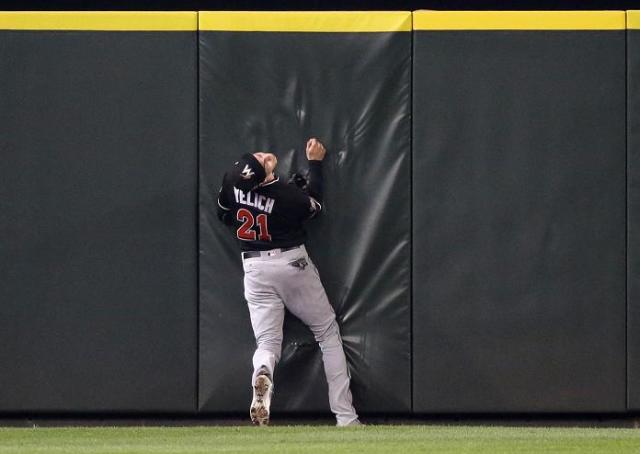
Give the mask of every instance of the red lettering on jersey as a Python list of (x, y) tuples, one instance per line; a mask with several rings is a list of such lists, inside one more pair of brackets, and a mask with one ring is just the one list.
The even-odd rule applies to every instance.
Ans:
[(237, 230), (237, 237), (242, 240), (249, 241), (256, 240), (256, 232), (251, 229), (254, 223), (254, 219), (252, 213), (246, 209), (242, 208), (237, 211), (237, 215), (236, 217), (238, 221), (242, 222), (242, 224)]
[(267, 219), (267, 215), (265, 214), (260, 214), (256, 217), (257, 221), (260, 232), (259, 238), (263, 241), (271, 241), (271, 237), (268, 231)]
[(266, 214), (259, 214), (255, 219), (249, 210), (242, 208), (237, 211), (236, 218), (239, 222), (242, 222), (241, 226), (237, 229), (237, 239), (248, 241), (255, 241), (257, 236), (256, 232), (253, 229), (255, 221), (257, 221), (259, 232), (259, 239), (262, 241), (271, 241), (271, 237), (268, 230), (268, 219)]

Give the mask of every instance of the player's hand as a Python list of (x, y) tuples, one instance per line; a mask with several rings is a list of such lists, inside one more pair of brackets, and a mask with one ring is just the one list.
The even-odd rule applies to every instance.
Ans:
[(321, 142), (314, 138), (308, 140), (306, 147), (306, 155), (308, 160), (312, 161), (321, 161), (324, 159), (326, 152), (325, 148)]

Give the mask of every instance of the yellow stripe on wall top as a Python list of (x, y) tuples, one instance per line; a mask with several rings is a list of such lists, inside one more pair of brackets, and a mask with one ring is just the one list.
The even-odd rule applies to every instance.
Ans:
[(92, 31), (197, 31), (197, 12), (68, 12), (64, 12), (0, 12), (0, 30), (69, 30)]
[(307, 12), (250, 12), (199, 12), (199, 29), (206, 31), (288, 32), (407, 32), (412, 30), (412, 17), (411, 12), (329, 12), (325, 11)]
[(640, 29), (640, 11), (634, 10), (630, 11), (627, 11), (627, 28), (630, 29)]
[(413, 26), (415, 30), (622, 30), (626, 28), (626, 15), (624, 11), (415, 11), (413, 19)]

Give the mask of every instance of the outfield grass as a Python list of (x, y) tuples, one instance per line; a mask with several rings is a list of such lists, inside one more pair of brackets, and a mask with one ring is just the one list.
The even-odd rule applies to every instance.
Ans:
[(0, 454), (17, 453), (86, 453), (95, 454), (118, 453), (262, 453), (382, 453), (399, 454), (422, 453), (599, 453), (640, 453), (640, 429), (536, 428), (445, 426), (413, 425), (407, 426), (369, 426), (365, 427), (341, 428), (323, 426), (237, 427), (116, 427), (82, 428), (0, 428)]

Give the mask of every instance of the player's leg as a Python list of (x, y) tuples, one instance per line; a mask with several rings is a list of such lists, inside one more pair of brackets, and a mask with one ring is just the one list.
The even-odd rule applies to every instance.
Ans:
[(282, 325), (284, 317), (284, 308), (278, 308), (276, 313), (276, 308), (268, 310), (253, 301), (248, 303), (251, 321), (256, 341), (256, 348), (252, 360), (253, 366), (252, 385), (254, 385), (258, 375), (267, 375), (273, 380), (275, 366), (280, 359), (281, 354), (282, 334)]
[[(298, 257), (293, 257), (284, 274), (284, 282), (281, 282), (278, 288), (286, 306), (291, 312), (310, 328), (319, 344), (321, 349), (324, 368), (329, 390), (329, 401), (332, 412), (336, 415), (338, 425), (348, 425), (358, 422), (358, 417), (352, 404), (352, 396), (350, 390), (350, 377), (338, 325), (335, 318), (335, 314), (329, 302), (316, 268), (303, 250)], [(306, 264), (300, 262), (294, 263), (296, 258), (303, 258)]]
[(278, 296), (270, 290), (271, 288), (265, 281), (261, 268), (268, 265), (259, 261), (248, 261), (243, 262), (245, 273), (244, 281), (245, 297), (249, 310), (251, 322), (257, 346), (253, 356), (253, 372), (252, 377), (253, 397), (250, 409), (251, 418), (254, 423), (261, 425), (268, 424), (269, 420), (271, 395), (273, 388), (273, 379), (275, 367), (280, 358), (283, 334), (282, 329), (284, 317), (284, 305)]
[(321, 348), (324, 368), (329, 390), (329, 399), (332, 412), (336, 415), (337, 425), (348, 425), (358, 421), (358, 417), (352, 404), (352, 396), (350, 390), (350, 377), (338, 325), (335, 319), (326, 329), (317, 327), (310, 327)]

